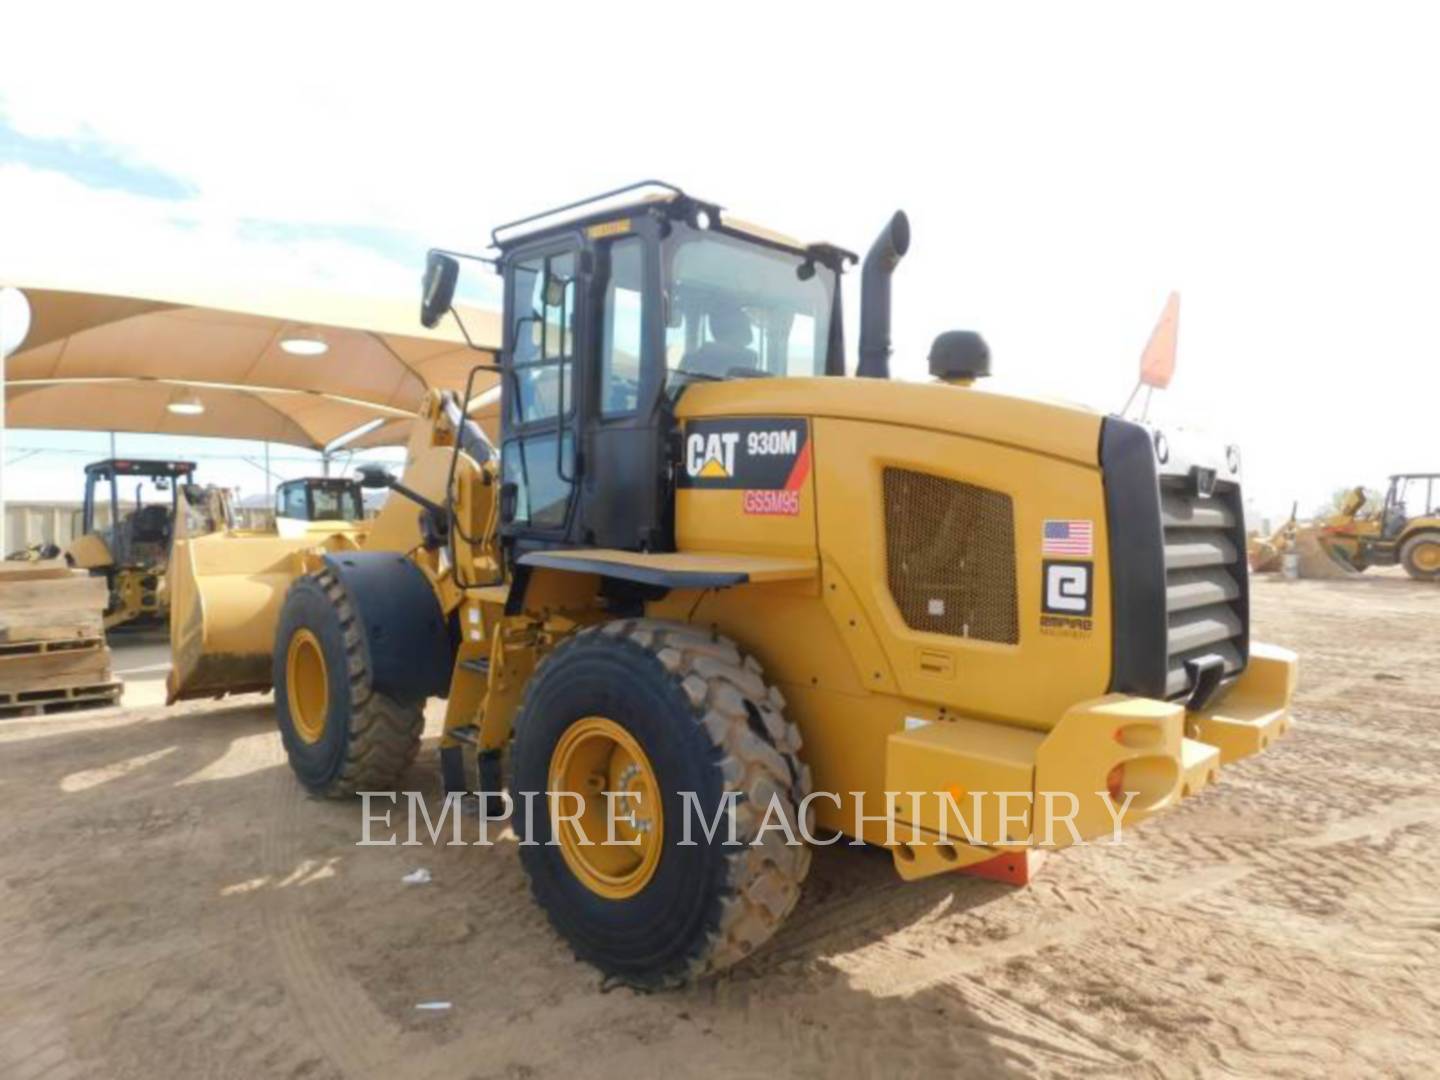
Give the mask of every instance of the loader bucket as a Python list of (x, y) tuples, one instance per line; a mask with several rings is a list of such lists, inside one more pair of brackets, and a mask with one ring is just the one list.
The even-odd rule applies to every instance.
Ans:
[(1342, 549), (1337, 545), (1333, 546), (1326, 543), (1322, 535), (1313, 529), (1304, 529), (1297, 534), (1295, 548), (1299, 556), (1299, 574), (1302, 579), (1352, 579), (1360, 576), (1360, 571), (1353, 565), (1346, 561)]
[(167, 681), (167, 702), (271, 688), (273, 639), (281, 605), (292, 582), (307, 572), (322, 550), (340, 550), (354, 547), (352, 536), (342, 531), (321, 538), (312, 533), (293, 537), (228, 531), (177, 541), (170, 567), (172, 669)]

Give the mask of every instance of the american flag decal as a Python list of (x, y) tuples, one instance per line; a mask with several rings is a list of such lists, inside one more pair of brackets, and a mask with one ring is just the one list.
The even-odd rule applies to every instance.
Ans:
[(1089, 520), (1062, 520), (1046, 519), (1043, 525), (1042, 553), (1046, 555), (1079, 557), (1091, 557), (1093, 553), (1093, 523)]

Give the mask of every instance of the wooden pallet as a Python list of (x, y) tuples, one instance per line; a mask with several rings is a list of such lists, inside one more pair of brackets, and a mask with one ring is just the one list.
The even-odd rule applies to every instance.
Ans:
[(74, 572), (63, 559), (32, 561), (17, 560), (13, 561), (5, 560), (0, 562), (0, 582), (47, 580), (72, 576)]
[(110, 654), (103, 638), (89, 638), (62, 642), (24, 643), (38, 648), (0, 652), (0, 695), (22, 691), (59, 689), (76, 685), (97, 685), (111, 681)]
[(108, 590), (104, 580), (81, 570), (73, 570), (59, 560), (47, 562), (0, 562), (0, 646), (15, 644), (26, 645), (47, 641), (73, 641), (97, 638), (103, 634), (103, 611), (108, 601)]
[(117, 705), (124, 688), (121, 681), (111, 681), (102, 684), (69, 686), (50, 689), (0, 692), (0, 719), (43, 715), (58, 712)]
[(103, 635), (102, 615), (108, 596), (104, 579), (71, 568), (59, 559), (46, 562), (7, 562), (0, 565), (0, 718), (43, 714), (73, 709), (101, 707), (118, 703), (124, 685), (112, 677), (110, 653)]
[(104, 638), (96, 637), (67, 639), (5, 642), (0, 642), (0, 659), (10, 656), (88, 649), (96, 647), (103, 647), (106, 643)]

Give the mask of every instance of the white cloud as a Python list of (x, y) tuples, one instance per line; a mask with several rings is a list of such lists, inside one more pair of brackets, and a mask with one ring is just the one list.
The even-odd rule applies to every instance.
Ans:
[(0, 163), (0, 277), (22, 284), (36, 280), (98, 286), (129, 283), (140, 294), (147, 285), (199, 280), (208, 282), (247, 281), (326, 288), (372, 295), (409, 295), (416, 288), (417, 268), (395, 262), (362, 245), (337, 239), (268, 239), (250, 235), (242, 222), (217, 213), (202, 201), (162, 199), (92, 188), (56, 172)]
[(1182, 289), (1181, 372), (1157, 411), (1217, 426), (1246, 444), (1252, 490), (1272, 509), (1398, 469), (1438, 466), (1429, 436), (1440, 379), (1430, 309), (1440, 288), (1440, 168), (1430, 133), (1440, 82), (1431, 54), (1436, 20), (1425, 7), (1062, 5), (968, 11), (952, 5), (887, 5), (862, 20), (839, 4), (605, 5), (369, 7), (289, 4), (214, 8), (98, 5), (86, 15), (33, 5), (8, 19), (0, 111), (30, 136), (99, 140), (131, 163), (176, 174), (197, 192), (181, 205), (99, 194), (4, 169), (0, 224), (68, 245), (99, 245), (104, 258), (190, 259), (242, 273), (313, 275), (368, 288), (412, 288), (414, 271), (334, 241), (260, 243), (239, 234), (240, 219), (386, 227), (440, 244), (478, 246), (493, 222), (643, 176), (664, 175), (782, 230), (862, 249), (895, 205), (911, 212), (916, 242), (895, 283), (898, 369), (918, 376), (932, 334), (955, 325), (981, 329), (994, 349), (997, 383), (1114, 409), (1129, 391), (1138, 354), (1169, 289)]

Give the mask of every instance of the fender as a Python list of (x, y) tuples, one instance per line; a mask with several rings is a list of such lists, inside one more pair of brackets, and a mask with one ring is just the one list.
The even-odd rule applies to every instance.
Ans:
[(361, 624), (374, 689), (405, 705), (421, 703), (428, 697), (447, 697), (457, 644), (427, 576), (405, 556), (391, 552), (354, 552), (325, 555), (325, 564), (336, 574), (355, 608)]

